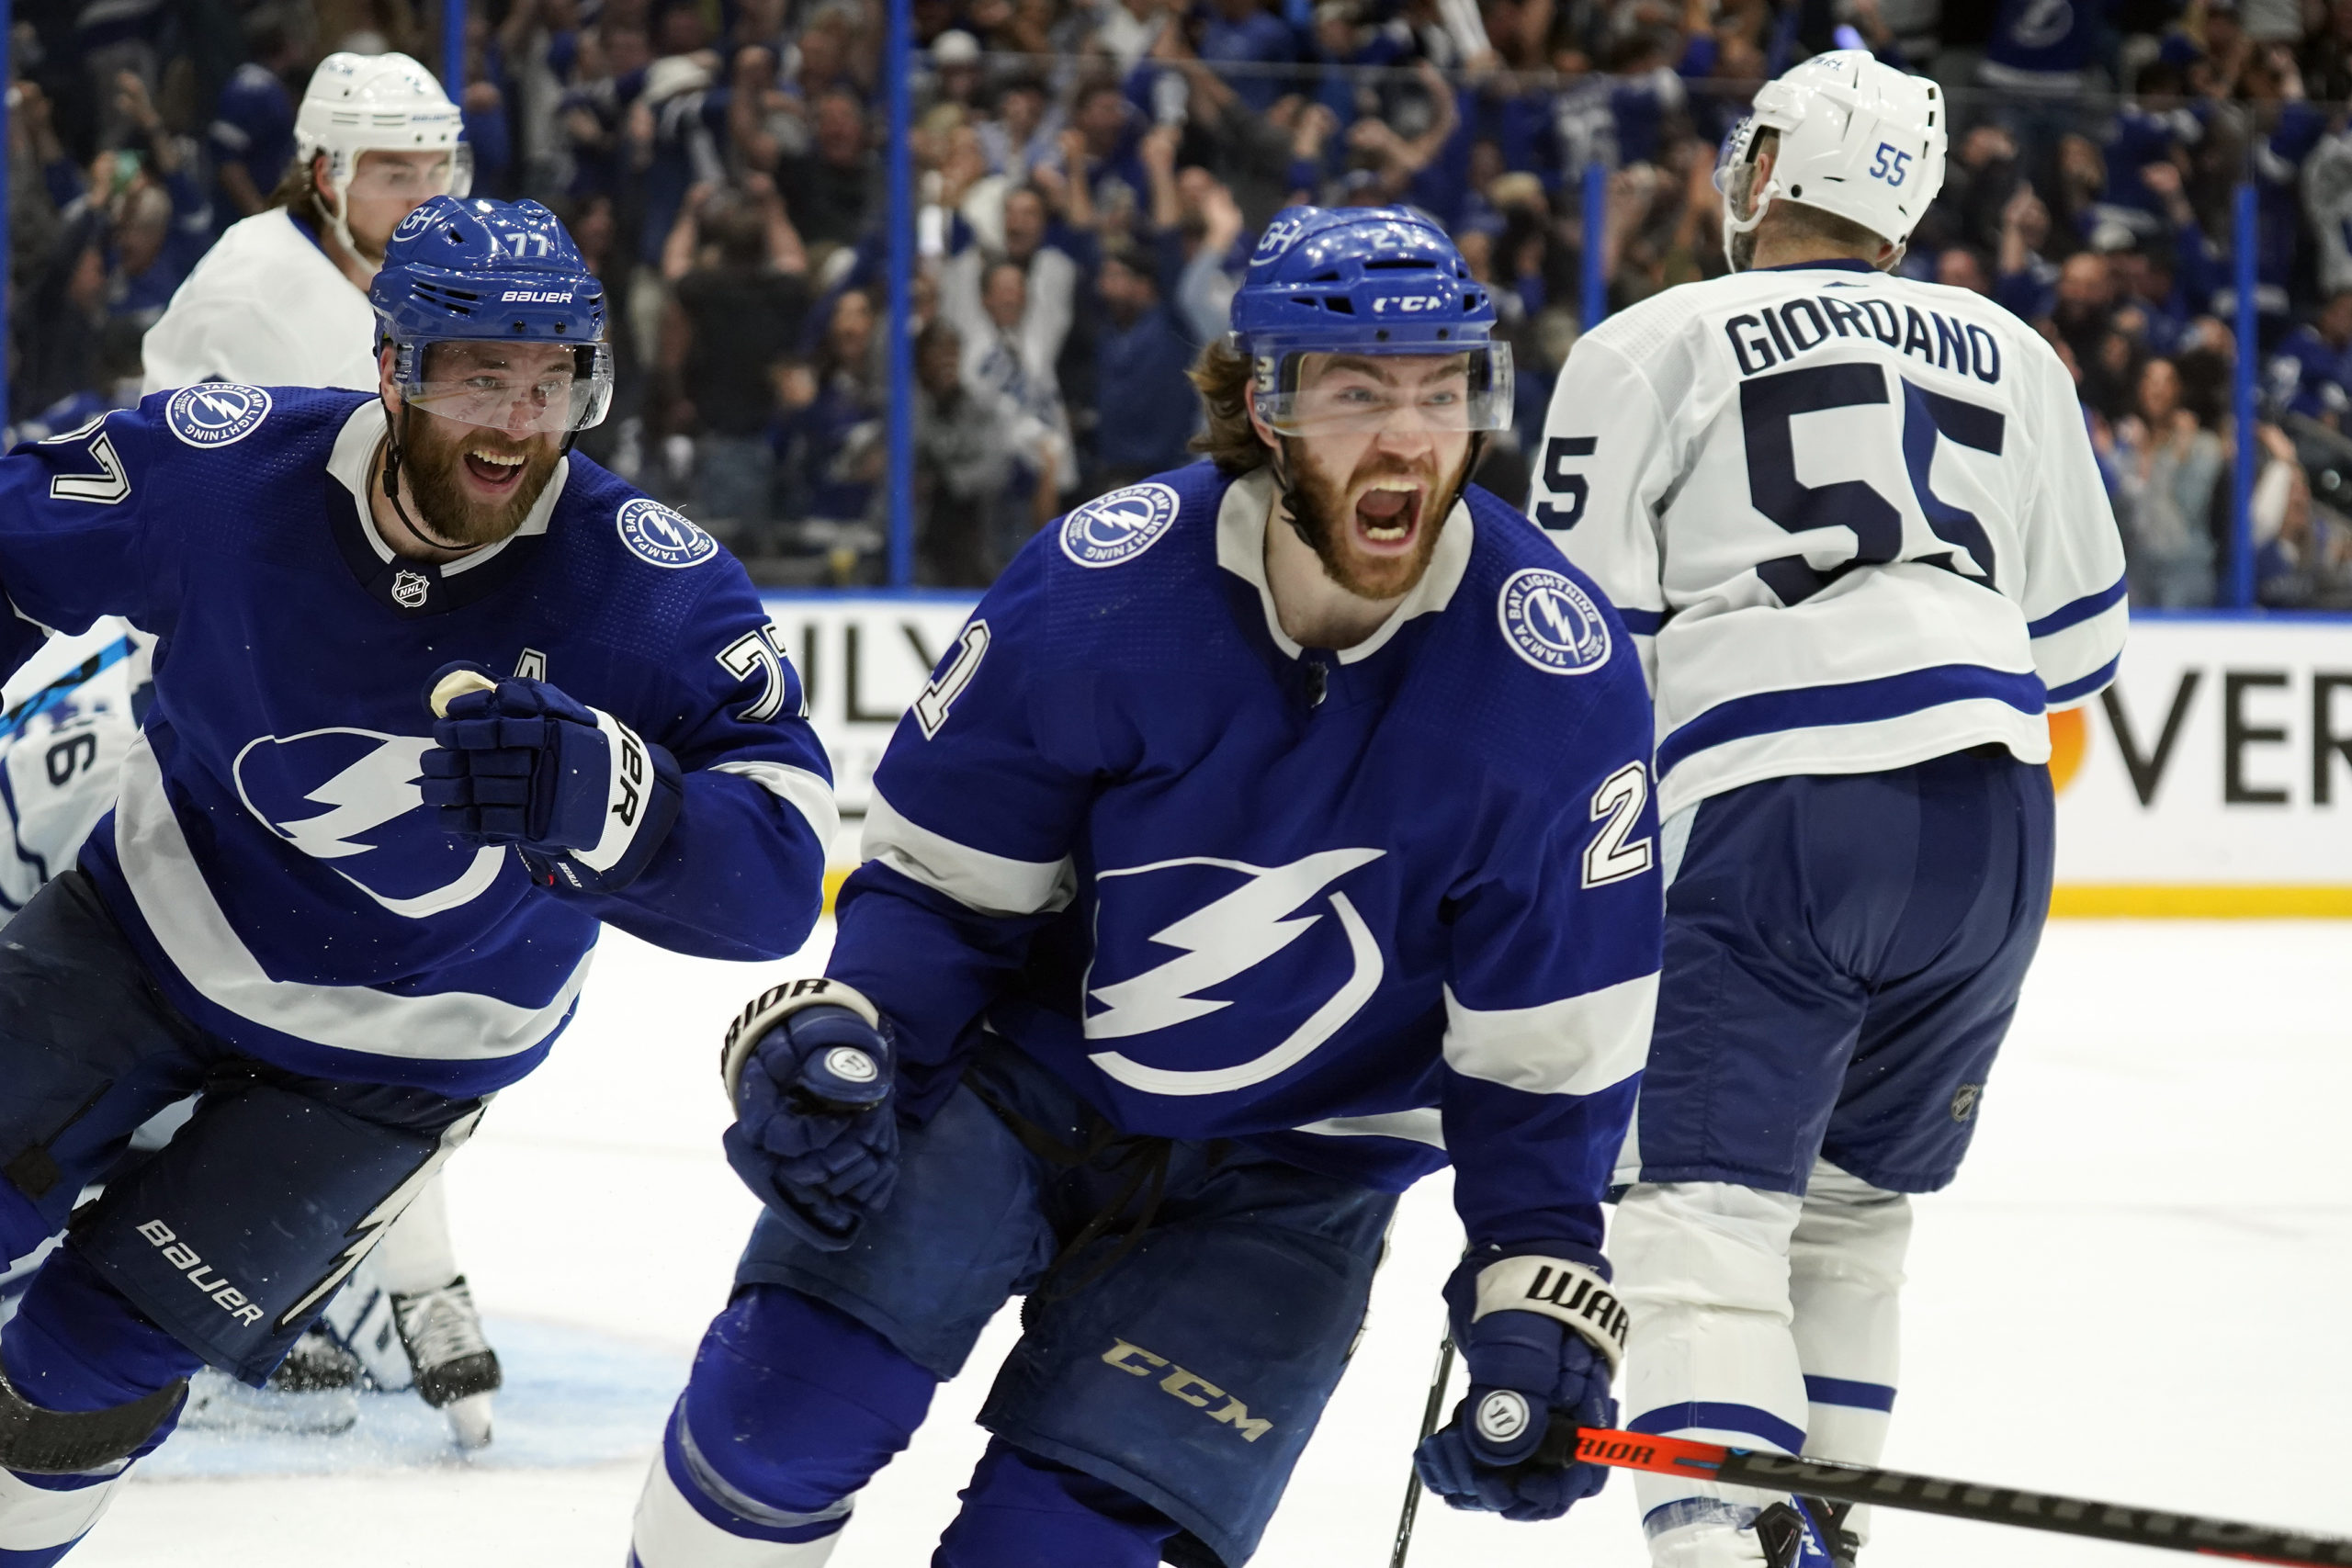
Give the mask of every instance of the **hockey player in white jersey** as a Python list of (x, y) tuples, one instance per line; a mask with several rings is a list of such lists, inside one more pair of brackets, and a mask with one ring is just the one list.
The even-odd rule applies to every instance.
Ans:
[(230, 227), (186, 280), (143, 341), (144, 392), (212, 380), (369, 390), (377, 385), (372, 318), (365, 294), (394, 228), (417, 206), (433, 195), (468, 193), (471, 154), (461, 140), (461, 113), (425, 68), (407, 55), (338, 52), (321, 62), (306, 90), (296, 121), (297, 154), (266, 209)]
[[(374, 390), (378, 383), (374, 319), (366, 292), (395, 227), (434, 194), (467, 194), (471, 153), (460, 139), (461, 113), (431, 73), (408, 55), (336, 52), (317, 66), (297, 115), (297, 154), (266, 210), (232, 226), (189, 276), (143, 341), (144, 392), (209, 381)], [(454, 1255), (443, 1178), (437, 1178), (403, 1215), (281, 1371), (275, 1387), (334, 1393), (364, 1371), (373, 1387), (415, 1390), (446, 1413), (461, 1445), (478, 1447), (492, 1436), (492, 1400), (503, 1375)], [(101, 812), (113, 799), (111, 773), (78, 781)], [(334, 1421), (334, 1414), (285, 1410), (281, 1418)], [(51, 847), (58, 864), (71, 864), (75, 842)]]
[[(1633, 1317), (1626, 1406), (1634, 1429), (1868, 1463), (1877, 1460), (1897, 1387), (1896, 1306), (1912, 1194), (1945, 1186), (1961, 1162), (2049, 903), (2052, 822), (2046, 711), (2086, 700), (2111, 679), (2127, 628), (2122, 553), (2067, 373), (2028, 326), (1974, 294), (1887, 276), (1943, 178), (1947, 106), (1937, 85), (1845, 51), (1815, 58), (1766, 86), (1726, 147), (1719, 176), (1732, 276), (1676, 288), (1606, 321), (1577, 343), (1555, 389), (1532, 506), (1537, 520), (1618, 604), (1641, 649), (1655, 697), (1668, 931), (1656, 1033), (1619, 1181), (1627, 1184), (1610, 1240)], [(1638, 1477), (1652, 1560), (1662, 1568), (1850, 1562), (1864, 1524), (1820, 1506)]]

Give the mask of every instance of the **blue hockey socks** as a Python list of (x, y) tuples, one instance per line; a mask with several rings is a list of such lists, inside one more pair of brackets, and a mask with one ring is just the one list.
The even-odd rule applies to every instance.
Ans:
[(784, 1287), (761, 1285), (742, 1289), (709, 1328), (641, 1498), (633, 1535), (633, 1568), (697, 1568), (716, 1561), (748, 1568), (812, 1568), (825, 1560), (849, 1514), (853, 1495), (908, 1443), (927, 1409), (938, 1380), (897, 1352), (882, 1337), (835, 1309)]
[(1083, 1563), (1089, 1568), (1153, 1568), (1177, 1528), (1166, 1516), (1120, 1489), (1078, 1471), (992, 1439), (963, 1496), (965, 1506), (944, 1534), (932, 1568), (1058, 1568)]

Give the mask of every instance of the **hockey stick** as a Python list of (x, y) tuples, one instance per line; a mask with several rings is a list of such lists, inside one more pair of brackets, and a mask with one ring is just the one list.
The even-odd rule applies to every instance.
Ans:
[[(1420, 1427), (1420, 1439), (1426, 1439), (1436, 1430), (1451, 1373), (1455, 1348), (1449, 1334), (1442, 1339)], [(1405, 1568), (1422, 1489), (1417, 1468), (1408, 1472), (1408, 1481), (1389, 1568)]]
[(1892, 1507), (2147, 1547), (2305, 1568), (2352, 1568), (2352, 1540), (1612, 1429), (1578, 1428), (1574, 1457), (1582, 1461), (1862, 1505)]

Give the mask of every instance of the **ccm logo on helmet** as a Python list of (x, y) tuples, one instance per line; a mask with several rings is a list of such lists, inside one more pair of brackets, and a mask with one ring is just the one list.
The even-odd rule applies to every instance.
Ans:
[(1388, 313), (1391, 310), (1404, 313), (1422, 312), (1440, 309), (1442, 302), (1440, 297), (1428, 296), (1422, 297), (1383, 298), (1374, 300), (1374, 314)]
[(551, 291), (509, 290), (503, 295), (502, 302), (537, 302), (570, 303), (573, 297), (571, 290)]

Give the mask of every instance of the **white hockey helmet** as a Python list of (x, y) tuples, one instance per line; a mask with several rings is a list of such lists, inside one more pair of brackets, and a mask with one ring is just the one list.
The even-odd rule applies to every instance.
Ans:
[(321, 152), (329, 157), (329, 181), (336, 200), (331, 220), (338, 239), (348, 248), (353, 243), (347, 222), (349, 189), (362, 152), (447, 151), (451, 159), (448, 195), (464, 197), (470, 189), (471, 153), (462, 140), (462, 115), (434, 76), (413, 58), (399, 52), (370, 55), (344, 51), (329, 55), (316, 67), (299, 109), (295, 132), (298, 154), (307, 168)]
[[(1900, 250), (1944, 183), (1948, 109), (1938, 83), (1884, 65), (1866, 51), (1843, 50), (1815, 56), (1759, 89), (1751, 113), (1725, 140), (1714, 179), (1723, 197), (1725, 258), (1738, 270), (1734, 240), (1755, 230), (1772, 198), (1781, 197), (1844, 218), (1893, 243)], [(1761, 189), (1747, 190), (1759, 133), (1777, 131), (1778, 144), (1770, 179)]]

